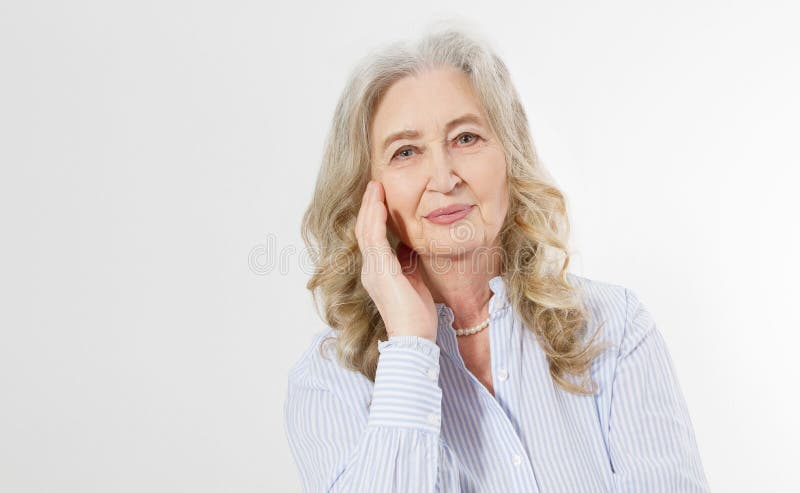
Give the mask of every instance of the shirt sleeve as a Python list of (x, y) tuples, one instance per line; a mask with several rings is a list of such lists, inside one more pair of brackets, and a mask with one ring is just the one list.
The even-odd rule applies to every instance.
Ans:
[(457, 469), (452, 455), (440, 438), (442, 390), (439, 385), (439, 346), (430, 340), (415, 336), (395, 336), (386, 341), (379, 341), (379, 356), (369, 416), (365, 424), (362, 414), (354, 413), (345, 396), (326, 388), (316, 388), (291, 379), (284, 410), (285, 428), (291, 449), (298, 467), (304, 492), (355, 492), (370, 491), (393, 492), (420, 492), (459, 491)]
[(651, 315), (633, 292), (626, 289), (627, 306), (625, 331), (621, 343), (612, 389), (608, 439), (616, 492), (710, 492), (704, 471), (695, 435), (687, 407), (668, 348)]

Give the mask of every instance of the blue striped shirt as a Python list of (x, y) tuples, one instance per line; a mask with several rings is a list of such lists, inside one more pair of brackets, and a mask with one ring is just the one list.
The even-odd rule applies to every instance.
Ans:
[(375, 382), (337, 364), (332, 349), (322, 358), (318, 351), (322, 338), (338, 334), (329, 327), (315, 335), (309, 347), (290, 370), (284, 410), (285, 431), (305, 491), (392, 492), (709, 492), (708, 486), (688, 410), (665, 341), (647, 309), (630, 289), (569, 273), (567, 280), (582, 287), (589, 310), (589, 335), (604, 320), (601, 337), (615, 345), (594, 361), (590, 371), (600, 390), (593, 395), (580, 396), (564, 391), (552, 381), (544, 354), (533, 333), (524, 326), (506, 297), (506, 285), (500, 276), (490, 279), (490, 348), (493, 394), (465, 367), (452, 326), (453, 312), (446, 304), (438, 303), (439, 324), (436, 343), (418, 336), (395, 336), (378, 343), (379, 355)]

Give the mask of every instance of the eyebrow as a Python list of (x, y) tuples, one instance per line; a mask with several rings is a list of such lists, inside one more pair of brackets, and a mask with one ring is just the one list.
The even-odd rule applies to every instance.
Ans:
[[(415, 130), (406, 129), (391, 134), (385, 139), (382, 147), (381, 154), (385, 153), (389, 145), (395, 141), (401, 139), (410, 139), (419, 137), (419, 132)], [(468, 113), (452, 120), (445, 125), (445, 132), (449, 132), (453, 128), (464, 123), (474, 123), (483, 126), (484, 124), (482, 118), (473, 113)]]

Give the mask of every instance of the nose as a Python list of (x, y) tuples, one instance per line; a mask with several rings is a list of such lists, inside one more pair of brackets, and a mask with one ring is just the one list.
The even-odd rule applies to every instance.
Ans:
[(428, 184), (425, 190), (437, 191), (443, 193), (448, 193), (459, 184), (462, 180), (454, 171), (453, 160), (446, 149), (434, 148), (430, 154), (430, 159), (428, 160), (429, 174)]

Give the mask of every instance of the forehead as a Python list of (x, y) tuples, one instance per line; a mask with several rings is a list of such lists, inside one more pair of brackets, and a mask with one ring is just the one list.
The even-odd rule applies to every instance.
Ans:
[(404, 77), (391, 85), (377, 106), (371, 125), (373, 147), (378, 148), (384, 137), (393, 132), (404, 130), (416, 130), (423, 133), (437, 131), (449, 121), (466, 113), (473, 113), (485, 118), (481, 103), (467, 76), (458, 69), (448, 67), (430, 70), (417, 75)]

